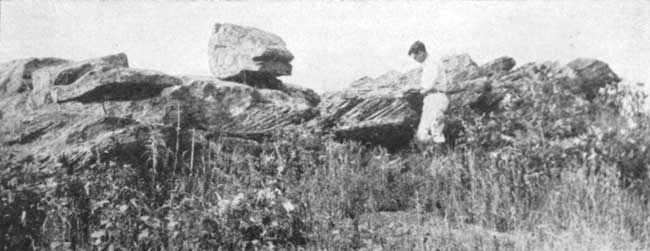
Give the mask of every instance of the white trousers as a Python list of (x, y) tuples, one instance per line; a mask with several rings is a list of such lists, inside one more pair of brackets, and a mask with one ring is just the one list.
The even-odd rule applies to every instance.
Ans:
[(432, 141), (436, 143), (445, 143), (443, 132), (444, 123), (441, 120), (449, 104), (449, 100), (446, 94), (442, 93), (432, 93), (424, 97), (422, 113), (416, 135), (416, 139), (422, 142), (428, 142)]

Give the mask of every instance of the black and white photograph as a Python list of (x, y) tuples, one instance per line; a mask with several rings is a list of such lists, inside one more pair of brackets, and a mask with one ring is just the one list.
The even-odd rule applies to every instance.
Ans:
[(163, 0), (0, 0), (0, 250), (111, 251), (287, 250), (442, 251), (535, 251), (650, 250), (650, 0), (610, 1), (507, 1), (319, 0), (315, 1)]

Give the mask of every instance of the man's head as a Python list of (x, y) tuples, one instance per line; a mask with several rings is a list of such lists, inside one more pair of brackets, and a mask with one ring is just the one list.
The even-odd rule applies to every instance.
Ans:
[(409, 49), (408, 54), (410, 56), (416, 61), (419, 63), (421, 63), (425, 61), (428, 55), (425, 45), (421, 41), (417, 41), (413, 43)]

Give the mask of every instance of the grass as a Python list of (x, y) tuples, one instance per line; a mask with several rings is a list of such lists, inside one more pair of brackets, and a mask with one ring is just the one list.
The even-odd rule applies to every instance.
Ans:
[[(257, 158), (241, 152), (224, 153), (218, 143), (194, 139), (192, 148), (177, 161), (173, 151), (153, 129), (148, 160), (142, 167), (112, 162), (98, 163), (90, 169), (70, 174), (61, 174), (54, 179), (55, 187), (37, 202), (45, 215), (37, 233), (31, 233), (29, 248), (60, 250), (266, 250), (284, 249), (307, 250), (643, 250), (649, 249), (650, 220), (646, 196), (622, 187), (617, 164), (595, 155), (569, 156), (557, 164), (563, 168), (553, 171), (538, 169), (517, 149), (504, 149), (497, 154), (458, 149), (445, 154), (413, 152), (389, 153), (381, 148), (368, 148), (353, 142), (339, 143), (327, 137), (306, 134), (278, 135), (279, 139), (265, 146), (266, 151)], [(600, 171), (596, 174), (590, 173), (596, 166)]]
[[(648, 210), (650, 127), (644, 116), (635, 117), (638, 126), (624, 129), (610, 126), (605, 130), (586, 129), (573, 145), (558, 139), (533, 137), (494, 149), (464, 144), (445, 152), (406, 150), (391, 153), (380, 147), (370, 147), (354, 142), (338, 142), (333, 137), (299, 130), (279, 132), (262, 146), (263, 152), (258, 156), (249, 154), (243, 149), (224, 147), (219, 140), (209, 139), (200, 131), (154, 126), (148, 129), (150, 135), (140, 162), (123, 162), (102, 158), (89, 168), (73, 167), (62, 157), (60, 171), (48, 177), (29, 165), (2, 169), (0, 247), (5, 250), (395, 250), (650, 250), (650, 214)], [(614, 120), (601, 118), (601, 124), (612, 125)]]

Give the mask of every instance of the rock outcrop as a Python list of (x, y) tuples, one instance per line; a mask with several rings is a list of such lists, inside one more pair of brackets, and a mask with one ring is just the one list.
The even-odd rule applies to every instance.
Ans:
[[(392, 71), (375, 78), (366, 77), (353, 82), (349, 88), (320, 96), (311, 90), (282, 82), (275, 77), (290, 74), (293, 56), (279, 36), (254, 28), (227, 24), (216, 24), (209, 44), (210, 68), (215, 77), (172, 76), (156, 71), (130, 68), (125, 53), (81, 61), (50, 58), (17, 60), (0, 65), (0, 121), (4, 124), (0, 131), (0, 147), (5, 159), (55, 161), (61, 156), (83, 162), (107, 156), (136, 156), (144, 150), (146, 138), (157, 129), (165, 140), (172, 140), (193, 130), (204, 141), (218, 141), (232, 149), (238, 146), (259, 151), (259, 143), (270, 138), (275, 131), (294, 127), (314, 127), (326, 132), (332, 132), (340, 139), (361, 141), (395, 150), (406, 146), (411, 142), (421, 114), (423, 96), (419, 93), (421, 68), (404, 73)], [(481, 114), (499, 113), (528, 97), (522, 94), (542, 83), (560, 82), (583, 99), (574, 102), (590, 102), (598, 93), (598, 89), (621, 81), (604, 62), (591, 59), (578, 59), (563, 67), (556, 62), (530, 63), (514, 69), (515, 60), (504, 56), (479, 67), (467, 54), (445, 56), (441, 61), (450, 83), (450, 113), (469, 108)], [(457, 137), (462, 130), (462, 121), (448, 120), (446, 131), (450, 138)]]
[[(10, 85), (25, 84), (25, 91), (15, 92), (0, 99), (3, 126), (0, 130), (0, 152), (4, 153), (6, 163), (20, 163), (28, 161), (36, 161), (52, 168), (62, 157), (77, 165), (87, 164), (100, 158), (127, 161), (139, 161), (146, 148), (147, 140), (155, 130), (162, 132), (160, 136), (170, 145), (175, 145), (176, 133), (182, 133), (181, 144), (186, 144), (187, 134), (191, 131), (199, 135), (202, 140), (213, 140), (232, 150), (240, 146), (259, 153), (259, 143), (271, 136), (274, 131), (310, 120), (319, 113), (314, 107), (320, 102), (319, 96), (311, 90), (282, 83), (275, 89), (265, 89), (209, 77), (177, 77), (150, 70), (129, 68), (125, 54), (117, 54), (96, 59), (74, 62), (67, 60), (56, 60), (57, 64), (42, 64), (38, 70), (30, 69), (25, 76)], [(18, 66), (9, 70), (21, 69), (30, 67)], [(176, 127), (182, 128), (180, 132), (175, 131)], [(31, 61), (24, 60), (23, 65)]]
[[(467, 54), (444, 56), (441, 60), (450, 83), (450, 104), (447, 112), (452, 114), (468, 108), (475, 110), (479, 114), (499, 113), (517, 99), (526, 98), (522, 93), (530, 93), (533, 88), (543, 83), (560, 83), (574, 93), (583, 96), (584, 100), (575, 100), (577, 106), (589, 101), (598, 93), (598, 89), (621, 81), (604, 62), (591, 59), (577, 59), (564, 66), (556, 62), (531, 63), (525, 64), (513, 70), (515, 63), (514, 59), (507, 57), (501, 57), (479, 67)], [(377, 78), (364, 77), (352, 83), (349, 88), (336, 92), (324, 94), (320, 105), (321, 125), (333, 131), (339, 138), (362, 141), (374, 144), (379, 144), (392, 149), (404, 147), (411, 140), (421, 112), (422, 97), (419, 93), (420, 68), (404, 73), (392, 71)], [(445, 132), (448, 142), (453, 143), (463, 130), (461, 120), (446, 120)]]
[(292, 70), (291, 61), (293, 60), (293, 56), (286, 46), (285, 42), (277, 35), (255, 28), (229, 24), (215, 24), (213, 33), (209, 42), (209, 63), (212, 74), (219, 79), (229, 80), (248, 84), (253, 86), (260, 87), (274, 83), (267, 83), (269, 79), (284, 75), (290, 75)]

